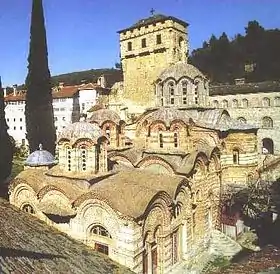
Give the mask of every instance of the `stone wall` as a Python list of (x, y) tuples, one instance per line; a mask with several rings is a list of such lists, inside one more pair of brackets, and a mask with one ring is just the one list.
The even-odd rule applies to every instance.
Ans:
[[(265, 93), (248, 93), (244, 94), (224, 95), (218, 95), (210, 97), (210, 105), (213, 107), (225, 108), (229, 113), (231, 117), (242, 120), (250, 124), (260, 127), (258, 131), (258, 153), (262, 154), (263, 150), (263, 146), (262, 139), (267, 138), (272, 139), (274, 144), (274, 154), (280, 154), (280, 92), (269, 92)], [(263, 117), (268, 117), (272, 119), (272, 127), (267, 127), (264, 123)]]
[[(120, 43), (121, 59), (124, 76), (124, 99), (133, 101), (137, 105), (146, 107), (153, 106), (155, 103), (154, 97), (155, 91), (155, 82), (160, 72), (164, 69), (177, 62), (186, 60), (187, 50), (187, 32), (185, 27), (171, 20), (166, 21), (137, 28), (120, 33)], [(161, 39), (160, 43), (157, 42), (157, 38), (160, 34)], [(146, 39), (146, 46), (143, 48), (143, 39)], [(131, 43), (131, 49), (127, 48), (129, 43)]]

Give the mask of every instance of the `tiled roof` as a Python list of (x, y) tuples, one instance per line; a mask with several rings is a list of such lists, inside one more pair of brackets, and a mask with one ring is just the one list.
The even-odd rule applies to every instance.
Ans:
[(210, 96), (220, 95), (241, 94), (253, 93), (270, 92), (280, 92), (280, 82), (276, 81), (263, 81), (265, 82), (251, 83), (247, 83), (240, 85), (224, 85), (226, 84), (220, 85), (213, 85), (209, 87), (209, 90)]
[[(52, 91), (52, 95), (53, 99), (62, 98), (70, 98), (74, 97), (76, 93), (80, 90), (87, 89), (102, 89), (100, 86), (94, 83), (90, 83), (88, 84), (84, 85), (66, 86), (61, 87), (63, 88), (54, 87)], [(26, 97), (26, 91), (22, 91), (17, 93), (15, 96), (13, 93), (8, 94), (5, 98), (5, 100), (6, 102), (11, 101), (25, 101)]]
[(154, 15), (140, 20), (134, 24), (132, 26), (122, 30), (118, 31), (118, 33), (124, 32), (130, 30), (144, 26), (151, 25), (149, 24), (154, 24), (159, 22), (163, 22), (169, 20), (175, 21), (176, 22), (186, 27), (189, 26), (187, 25), (189, 24), (184, 21), (172, 16), (168, 16), (161, 14), (156, 14)]
[(98, 273), (102, 274), (117, 273), (134, 273), (126, 268), (121, 266), (114, 262), (105, 255), (96, 252), (83, 244), (76, 241), (70, 238), (65, 234), (60, 232), (34, 217), (17, 209), (1, 198), (0, 200), (0, 272), (5, 274), (12, 273), (73, 273), (77, 274), (90, 273)]

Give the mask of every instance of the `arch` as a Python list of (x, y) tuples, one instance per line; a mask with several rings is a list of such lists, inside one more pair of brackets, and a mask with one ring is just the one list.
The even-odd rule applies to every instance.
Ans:
[(167, 129), (167, 127), (164, 121), (156, 120), (152, 122), (149, 127), (151, 132), (158, 131), (156, 132), (161, 131), (166, 131)]
[(87, 138), (78, 138), (80, 139), (76, 139), (72, 146), (74, 148), (80, 148), (82, 146), (86, 146), (84, 147), (89, 148), (93, 146), (94, 144), (94, 143), (91, 139)]
[(147, 157), (146, 157), (139, 162), (136, 167), (140, 168), (147, 169), (154, 171), (157, 169), (157, 173), (164, 174), (174, 174), (175, 171), (174, 170), (172, 166), (166, 161), (159, 157), (155, 156), (149, 156)]
[(247, 123), (247, 120), (243, 117), (238, 117), (237, 119), (240, 123), (245, 124)]
[(238, 106), (238, 100), (237, 99), (233, 99), (232, 103), (232, 107), (235, 108), (239, 107)]
[(182, 120), (175, 119), (177, 120), (173, 120), (171, 123), (170, 127), (170, 131), (175, 131), (179, 130), (180, 131), (186, 127), (187, 127), (187, 124)]
[(244, 98), (243, 100), (242, 98), (242, 106), (243, 108), (247, 108), (249, 104), (248, 99)]
[(116, 155), (109, 156), (110, 160), (113, 161), (117, 162), (121, 162), (126, 165), (130, 167), (134, 167), (134, 166), (128, 157), (124, 155), (120, 155), (116, 154)]
[(273, 121), (271, 117), (266, 116), (262, 118), (262, 128), (273, 128)]
[(73, 203), (77, 208), (77, 214), (75, 218), (74, 218), (76, 222), (80, 222), (83, 226), (84, 233), (88, 233), (88, 229), (92, 226), (97, 224), (102, 226), (109, 231), (112, 238), (117, 238), (118, 232), (120, 228), (120, 223), (117, 214), (113, 208), (103, 201), (98, 199), (97, 195), (93, 193), (87, 193), (79, 198)]
[(219, 108), (219, 104), (218, 100), (214, 100), (213, 103), (213, 107), (215, 108)]
[(268, 97), (264, 97), (262, 100), (262, 106), (265, 107), (269, 107), (271, 103), (269, 98)]
[(262, 141), (262, 153), (265, 154), (274, 154), (274, 143), (272, 139), (270, 138), (264, 138)]
[(28, 203), (24, 203), (21, 207), (21, 210), (25, 212), (33, 215), (35, 214), (35, 210), (33, 206)]
[(224, 99), (222, 102), (222, 108), (228, 108), (228, 101)]
[(105, 237), (109, 238), (113, 238), (112, 237), (107, 229), (103, 226), (99, 224), (94, 224), (90, 226), (89, 226), (87, 230), (89, 235), (93, 234), (96, 235)]
[(167, 84), (168, 92), (169, 96), (174, 96), (175, 94), (175, 82), (173, 81), (169, 81)]

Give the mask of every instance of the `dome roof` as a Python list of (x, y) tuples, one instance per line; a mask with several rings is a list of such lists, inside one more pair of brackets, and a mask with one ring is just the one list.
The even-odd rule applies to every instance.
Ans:
[(91, 117), (87, 120), (90, 122), (95, 122), (99, 124), (99, 125), (103, 125), (101, 124), (106, 121), (111, 121), (115, 123), (115, 124), (119, 124), (119, 123), (121, 119), (119, 115), (115, 112), (111, 110), (103, 108), (95, 111), (93, 111)]
[(29, 155), (25, 162), (25, 165), (34, 167), (39, 166), (47, 166), (54, 165), (56, 162), (54, 157), (51, 153), (47, 151), (42, 149), (42, 145), (39, 145), (39, 150), (34, 151), (34, 152)]
[(197, 69), (197, 68), (192, 65), (187, 63), (187, 62), (180, 61), (171, 66), (166, 69), (160, 74), (158, 78), (162, 80), (164, 80), (168, 78), (173, 78), (176, 80), (178, 80), (183, 77), (187, 77), (193, 79), (197, 77), (207, 78)]
[(65, 139), (72, 140), (72, 139), (76, 140), (82, 138), (87, 138), (93, 140), (95, 140), (102, 136), (102, 132), (98, 125), (89, 123), (84, 121), (80, 121), (72, 124), (67, 127), (63, 130), (59, 136), (59, 140), (61, 139)]
[(170, 125), (173, 121), (178, 120), (180, 120), (186, 123), (188, 123), (190, 122), (190, 118), (192, 118), (186, 110), (182, 110), (174, 107), (162, 107), (154, 111), (149, 113), (143, 117), (143, 120), (147, 120), (149, 124), (153, 122), (154, 121), (163, 121), (166, 125)]

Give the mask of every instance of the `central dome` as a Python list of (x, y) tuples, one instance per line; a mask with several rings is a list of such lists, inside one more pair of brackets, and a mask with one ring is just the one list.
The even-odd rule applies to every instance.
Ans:
[(77, 122), (70, 125), (62, 131), (59, 137), (59, 139), (67, 139), (69, 140), (74, 139), (87, 138), (92, 140), (96, 140), (100, 137), (103, 136), (102, 132), (98, 125), (89, 123), (84, 121), (79, 121), (81, 122)]

